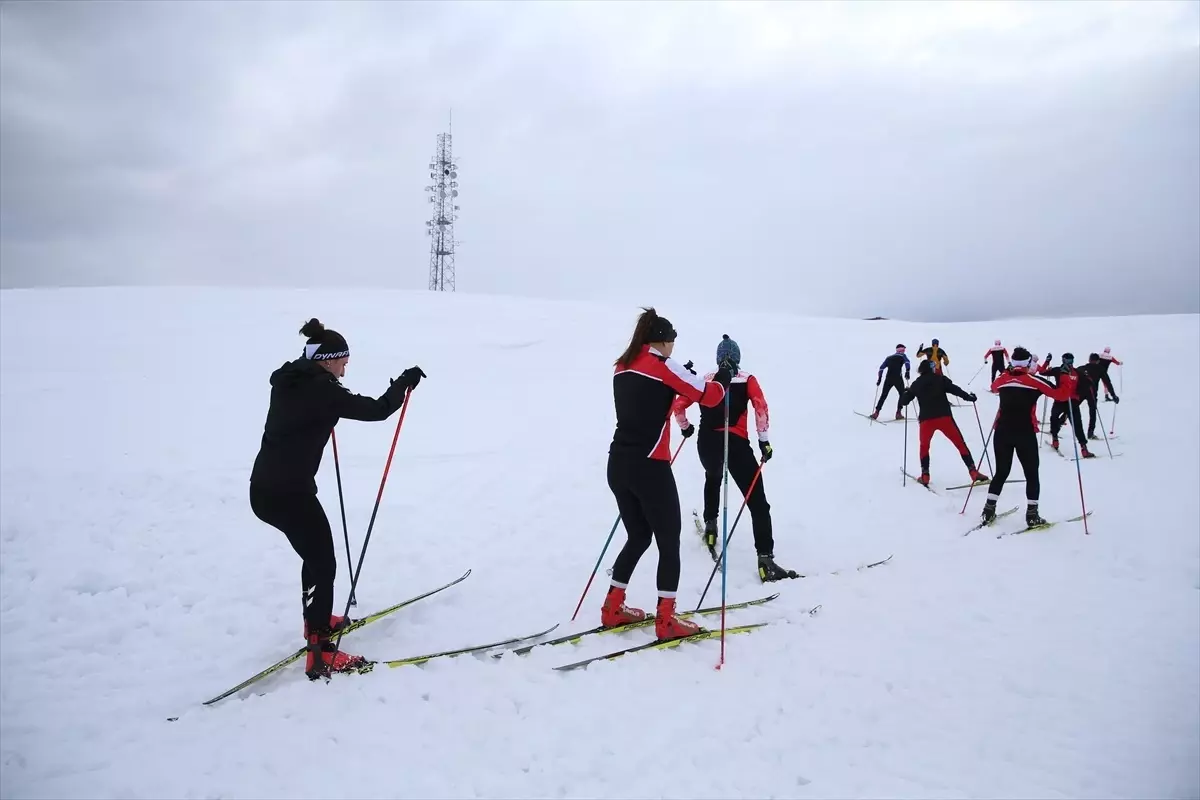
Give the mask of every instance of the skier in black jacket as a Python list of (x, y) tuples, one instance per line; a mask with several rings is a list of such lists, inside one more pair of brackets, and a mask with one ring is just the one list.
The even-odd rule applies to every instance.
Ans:
[(271, 395), (261, 443), (251, 474), (249, 495), (252, 511), (261, 520), (283, 532), (302, 561), (301, 573), (304, 632), (307, 649), (306, 673), (313, 679), (333, 672), (351, 671), (364, 665), (365, 659), (339, 651), (334, 660), (332, 636), (347, 620), (332, 614), (336, 559), (331, 527), (317, 495), (315, 477), (331, 432), (340, 419), (375, 421), (385, 420), (401, 407), (408, 390), (417, 386), (424, 373), (415, 366), (404, 371), (378, 399), (351, 393), (338, 380), (344, 376), (350, 353), (344, 337), (313, 318), (299, 332), (308, 338), (302, 356), (279, 367), (270, 375)]
[(1058, 433), (1069, 415), (1077, 439), (1080, 445), (1080, 455), (1084, 458), (1095, 457), (1087, 448), (1088, 441), (1082, 421), (1080, 405), (1084, 397), (1095, 394), (1095, 387), (1088, 372), (1075, 369), (1073, 353), (1062, 353), (1060, 366), (1049, 368), (1049, 357), (1041, 367), (1041, 374), (1055, 377), (1057, 385), (1063, 385), (1063, 377), (1072, 376), (1072, 391), (1067, 400), (1054, 402), (1051, 407), (1050, 417), (1052, 442), (1051, 446), (1055, 451), (1059, 449)]
[(978, 471), (974, 460), (952, 415), (951, 407), (946, 397), (947, 392), (973, 403), (978, 399), (975, 394), (966, 392), (936, 370), (935, 364), (929, 360), (922, 360), (918, 366), (919, 376), (901, 396), (901, 406), (906, 405), (915, 398), (919, 401), (919, 451), (922, 473), (918, 481), (927, 486), (930, 481), (929, 466), (930, 462), (929, 453), (931, 439), (934, 431), (941, 431), (958, 450), (973, 482), (986, 481), (990, 479)]
[[(891, 389), (895, 387), (898, 397), (898, 402), (895, 419), (903, 419), (900, 409), (900, 399), (905, 388), (905, 382), (910, 378), (910, 362), (905, 352), (905, 346), (897, 343), (895, 352), (884, 359), (877, 372), (877, 388), (881, 383), (886, 369), (886, 380), (874, 411), (869, 417), (876, 420)], [(900, 380), (902, 368), (904, 372), (904, 381)]]
[[(1088, 440), (1094, 440), (1098, 439), (1094, 432), (1097, 419), (1097, 396), (1103, 377), (1102, 372), (1103, 368), (1100, 362), (1100, 355), (1094, 352), (1089, 355), (1089, 362), (1078, 369), (1082, 377), (1080, 383), (1082, 400), (1087, 403), (1089, 411), (1089, 420), (1087, 430)], [(1084, 392), (1085, 382), (1085, 378), (1087, 390)]]

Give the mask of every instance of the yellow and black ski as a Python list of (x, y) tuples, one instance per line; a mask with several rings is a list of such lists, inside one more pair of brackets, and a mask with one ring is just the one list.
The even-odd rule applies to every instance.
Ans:
[(435, 658), (452, 657), (476, 652), (480, 652), (539, 638), (559, 628), (557, 623), (549, 628), (534, 634), (517, 637), (513, 637), (482, 645), (476, 645), (424, 655), (391, 660), (380, 662), (392, 667), (423, 664)]
[[(568, 643), (576, 643), (588, 635), (622, 633), (653, 625), (655, 621), (654, 613), (649, 613), (644, 620), (623, 625), (610, 627), (600, 626), (569, 634), (553, 639), (494, 654), (492, 658), (501, 658), (510, 653), (517, 655), (525, 655), (537, 647), (558, 645)], [(731, 611), (765, 604), (779, 597), (779, 592), (761, 598), (725, 605), (725, 611)], [(723, 608), (719, 605), (696, 610), (676, 613), (677, 617), (682, 618), (719, 613)]]
[[(629, 654), (645, 650), (670, 648), (686, 642), (696, 642), (709, 639), (719, 638), (722, 633), (720, 629), (710, 630), (702, 629), (699, 633), (688, 636), (664, 640), (656, 640), (554, 668), (558, 671), (568, 671), (585, 667), (594, 662), (605, 660), (613, 660)], [(770, 623), (762, 622), (726, 628), (724, 634), (729, 635), (748, 632), (765, 626)]]
[[(472, 573), (470, 568), (465, 573), (453, 581), (374, 613), (353, 621), (341, 631), (343, 636), (385, 617), (403, 608), (451, 587), (465, 580)], [(295, 652), (228, 690), (204, 702), (203, 705), (211, 705), (286, 667), (304, 656), (307, 648), (301, 647)], [(172, 721), (178, 718), (168, 718)]]

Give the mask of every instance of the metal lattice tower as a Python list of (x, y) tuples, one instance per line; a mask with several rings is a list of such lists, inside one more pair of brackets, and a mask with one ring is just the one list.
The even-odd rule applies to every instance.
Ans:
[(456, 203), (458, 194), (457, 167), (453, 160), (452, 147), (452, 134), (449, 130), (437, 136), (437, 149), (429, 165), (432, 183), (425, 188), (433, 208), (431, 218), (426, 221), (427, 235), (431, 237), (429, 276), (429, 289), (439, 291), (455, 291), (455, 252), (454, 225), (459, 207)]

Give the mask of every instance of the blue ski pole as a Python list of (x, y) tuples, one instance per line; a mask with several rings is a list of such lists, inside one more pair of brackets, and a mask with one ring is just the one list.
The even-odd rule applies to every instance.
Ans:
[(727, 386), (724, 399), (724, 412), (725, 418), (723, 468), (723, 538), (721, 560), (722, 581), (721, 594), (721, 639), (720, 658), (717, 669), (723, 666), (725, 659), (726, 601), (727, 579), (727, 550), (729, 538), (728, 517), (729, 504), (728, 499), (729, 472), (728, 467), (729, 442), (730, 404), (730, 393)]

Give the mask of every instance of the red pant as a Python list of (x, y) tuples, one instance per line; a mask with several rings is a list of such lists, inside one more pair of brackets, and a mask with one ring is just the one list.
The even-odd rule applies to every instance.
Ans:
[(919, 454), (924, 464), (929, 455), (930, 442), (935, 431), (941, 431), (955, 446), (962, 456), (969, 456), (969, 451), (958, 427), (952, 416), (945, 416), (932, 419), (924, 420), (919, 423)]

